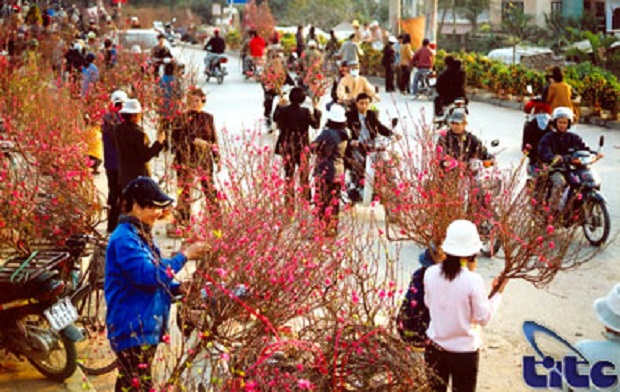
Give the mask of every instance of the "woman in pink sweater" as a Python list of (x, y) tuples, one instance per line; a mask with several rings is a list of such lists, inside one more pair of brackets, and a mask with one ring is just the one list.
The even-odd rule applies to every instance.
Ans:
[[(429, 339), (425, 352), (425, 358), (429, 371), (429, 382), (433, 391), (446, 391), (448, 383), (452, 378), (452, 390), (456, 392), (472, 392), (476, 390), (479, 358), (479, 349), (481, 345), (480, 327), (488, 324), (500, 303), (505, 283), (498, 288), (498, 292), (489, 299), (486, 294), (482, 277), (475, 272), (477, 261), (476, 256), (482, 246), (475, 224), (466, 220), (456, 220), (450, 224), (442, 247), (447, 258), (441, 263), (428, 268), (424, 277), (425, 301), (430, 313), (430, 323), (427, 333)], [(497, 278), (492, 284), (497, 284)]]

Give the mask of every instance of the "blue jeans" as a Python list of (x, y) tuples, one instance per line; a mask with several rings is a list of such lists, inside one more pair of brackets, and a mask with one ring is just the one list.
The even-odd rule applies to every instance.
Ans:
[(411, 90), (413, 95), (415, 95), (418, 93), (419, 87), (418, 87), (421, 80), (432, 71), (428, 68), (418, 68), (415, 72)]

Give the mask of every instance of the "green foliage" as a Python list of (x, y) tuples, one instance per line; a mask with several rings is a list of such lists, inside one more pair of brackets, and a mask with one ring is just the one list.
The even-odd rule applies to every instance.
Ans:
[(242, 41), (241, 33), (237, 30), (232, 29), (228, 32), (226, 36), (226, 43), (228, 48), (233, 49), (238, 49), (241, 47)]
[(364, 55), (360, 57), (360, 64), (362, 73), (367, 75), (382, 76), (384, 73), (384, 69), (381, 63), (382, 57), (382, 51), (377, 50), (373, 49), (369, 43), (362, 43), (360, 48), (364, 51)]
[[(531, 85), (534, 92), (541, 92), (545, 83), (544, 72), (528, 69), (520, 65), (507, 65), (500, 62), (489, 60), (486, 56), (475, 53), (462, 53), (450, 53), (456, 58), (461, 59), (466, 74), (468, 86), (488, 89), (497, 93), (502, 90), (506, 93), (525, 95), (527, 86)], [(620, 84), (617, 77), (610, 72), (596, 66), (589, 62), (585, 62), (577, 65), (567, 67), (564, 71), (564, 79), (581, 97), (583, 105), (590, 105), (615, 112), (619, 109)], [(439, 51), (437, 55), (439, 69), (447, 53), (443, 51)]]
[(28, 11), (27, 15), (26, 13), (25, 21), (27, 25), (41, 25), (42, 23), (42, 17), (41, 12), (38, 6), (36, 5), (32, 5)]

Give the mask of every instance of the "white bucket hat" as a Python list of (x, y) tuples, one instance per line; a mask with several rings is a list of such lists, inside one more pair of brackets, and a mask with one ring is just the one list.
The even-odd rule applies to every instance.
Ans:
[(110, 99), (113, 104), (120, 103), (127, 101), (128, 97), (126, 93), (124, 91), (120, 90), (115, 90), (111, 95)]
[(142, 110), (140, 102), (136, 99), (129, 99), (124, 102), (123, 107), (119, 112), (120, 113), (136, 114), (142, 112)]
[(317, 42), (315, 40), (311, 40), (309, 41), (308, 42), (308, 47), (315, 47), (317, 46)]
[(620, 284), (616, 284), (606, 297), (597, 299), (594, 303), (594, 307), (597, 314), (598, 319), (608, 328), (619, 333), (620, 333)]
[(471, 222), (467, 220), (455, 220), (448, 227), (445, 239), (442, 246), (444, 253), (454, 256), (461, 257), (468, 257), (473, 256), (480, 252), (482, 245), (476, 226)]
[(330, 121), (338, 123), (346, 123), (347, 119), (346, 118), (346, 113), (344, 107), (340, 105), (336, 104), (331, 107), (326, 118)]

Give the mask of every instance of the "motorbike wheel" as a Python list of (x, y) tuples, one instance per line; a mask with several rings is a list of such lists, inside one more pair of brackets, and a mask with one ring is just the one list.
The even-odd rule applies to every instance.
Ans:
[[(20, 321), (29, 335), (37, 335), (43, 338), (51, 338), (51, 349), (46, 355), (42, 352), (37, 352), (36, 355), (27, 355), (26, 358), (40, 373), (49, 379), (54, 381), (61, 382), (73, 375), (77, 368), (77, 354), (75, 342), (71, 340), (58, 331), (52, 330), (47, 319), (43, 314), (37, 313), (33, 313), (24, 316)], [(46, 336), (41, 335), (46, 334)]]
[(108, 373), (117, 368), (116, 356), (110, 346), (107, 336), (107, 329), (105, 320), (107, 307), (105, 302), (104, 293), (103, 282), (99, 282), (84, 286), (74, 293), (71, 299), (77, 310), (79, 317), (76, 324), (84, 329), (84, 333), (86, 337), (82, 342), (78, 342), (77, 347), (80, 361), (79, 365), (86, 375), (100, 375)]
[(610, 225), (611, 225), (609, 213), (605, 203), (601, 201), (590, 201), (583, 206), (584, 219), (582, 226), (583, 231), (586, 238), (592, 246), (600, 246), (607, 240), (610, 232)]

